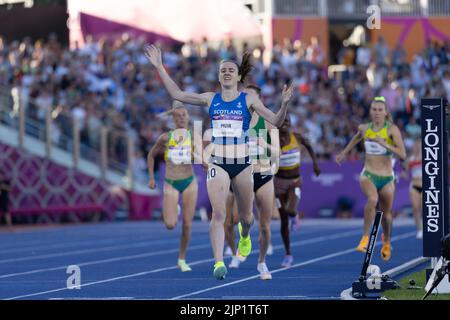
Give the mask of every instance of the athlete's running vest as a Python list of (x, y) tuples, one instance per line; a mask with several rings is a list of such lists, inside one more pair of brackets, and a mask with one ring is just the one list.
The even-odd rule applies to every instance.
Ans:
[(188, 129), (185, 139), (180, 143), (176, 141), (172, 130), (169, 133), (169, 138), (166, 150), (164, 156), (165, 160), (168, 161), (168, 160), (177, 165), (182, 164), (192, 164), (192, 154), (191, 133)]
[(364, 134), (364, 139), (365, 153), (369, 155), (391, 156), (393, 153), (388, 150), (382, 146), (378, 143), (374, 141), (369, 141), (378, 137), (385, 140), (387, 144), (393, 146), (394, 144), (392, 140), (388, 134), (388, 122), (386, 121), (382, 129), (377, 132), (373, 131), (373, 122), (369, 123), (368, 129)]
[(299, 168), (301, 163), (301, 149), (299, 144), (293, 132), (290, 135), (290, 141), (288, 145), (282, 147), (280, 157), (279, 170), (289, 170)]
[(236, 99), (228, 102), (223, 101), (220, 93), (216, 93), (209, 108), (209, 112), (211, 127), (213, 132), (212, 135), (212, 143), (221, 145), (236, 144), (234, 145), (248, 143), (248, 132), (251, 116), (246, 103), (246, 93), (241, 92)]

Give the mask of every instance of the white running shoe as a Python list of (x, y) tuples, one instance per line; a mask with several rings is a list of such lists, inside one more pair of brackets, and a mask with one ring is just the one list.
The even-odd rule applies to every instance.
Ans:
[(272, 276), (270, 272), (267, 267), (266, 263), (264, 262), (257, 264), (257, 269), (260, 274), (260, 279), (263, 280), (271, 280), (272, 278)]
[(224, 252), (224, 256), (233, 256), (232, 250), (231, 247), (227, 246)]
[(293, 256), (291, 255), (286, 255), (283, 260), (281, 264), (281, 266), (287, 268), (287, 267), (291, 267), (293, 263)]
[(240, 262), (245, 262), (247, 258), (248, 257), (245, 257), (241, 255), (240, 256), (239, 249), (237, 249), (237, 251), (236, 255), (237, 259), (239, 259)]
[(179, 267), (182, 272), (187, 272), (192, 271), (192, 270), (188, 264), (187, 264), (185, 260), (178, 259), (178, 264), (177, 262), (178, 269)]
[(232, 256), (232, 259), (229, 265), (230, 270), (231, 269), (235, 268), (235, 269), (239, 268), (239, 266), (241, 262), (237, 256)]
[(272, 244), (270, 243), (267, 250), (266, 254), (269, 256), (273, 255), (273, 251), (274, 252)]

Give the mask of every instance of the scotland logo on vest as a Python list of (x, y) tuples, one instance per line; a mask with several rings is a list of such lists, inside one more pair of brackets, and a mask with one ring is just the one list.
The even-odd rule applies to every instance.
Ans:
[(247, 142), (248, 137), (247, 133), (251, 119), (251, 115), (247, 107), (245, 98), (246, 94), (241, 92), (237, 98), (228, 102), (223, 101), (220, 93), (216, 93), (210, 106), (209, 113), (211, 121), (212, 135), (212, 142), (215, 144), (219, 144), (223, 145), (228, 144), (242, 144)]

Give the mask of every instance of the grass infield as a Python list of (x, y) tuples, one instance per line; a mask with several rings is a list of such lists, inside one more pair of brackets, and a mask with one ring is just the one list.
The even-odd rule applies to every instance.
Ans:
[[(389, 290), (383, 293), (382, 297), (383, 296), (390, 300), (421, 300), (426, 293), (424, 289), (425, 285), (426, 274), (425, 270), (424, 270), (411, 274), (401, 279), (398, 283), (400, 284), (401, 288), (393, 290)], [(434, 294), (430, 294), (426, 300), (450, 300), (450, 294), (440, 294), (438, 295)], [(410, 283), (410, 279), (415, 281), (415, 285), (413, 287)], [(412, 288), (414, 287), (420, 287), (420, 289)]]

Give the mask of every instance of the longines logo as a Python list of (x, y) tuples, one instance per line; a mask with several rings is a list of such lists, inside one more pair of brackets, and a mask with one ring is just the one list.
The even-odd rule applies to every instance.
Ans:
[(440, 107), (440, 105), (424, 105), (421, 107), (426, 108), (432, 111), (433, 110)]
[(442, 173), (439, 172), (440, 170), (438, 162), (439, 158), (440, 145), (440, 138), (438, 132), (438, 126), (432, 123), (434, 119), (425, 119), (426, 123), (426, 128), (423, 141), (424, 143), (424, 169), (425, 173), (424, 178), (429, 181), (429, 187), (424, 190), (426, 221), (427, 231), (432, 233), (439, 232), (440, 202), (440, 191), (436, 186), (436, 180), (440, 180)]

